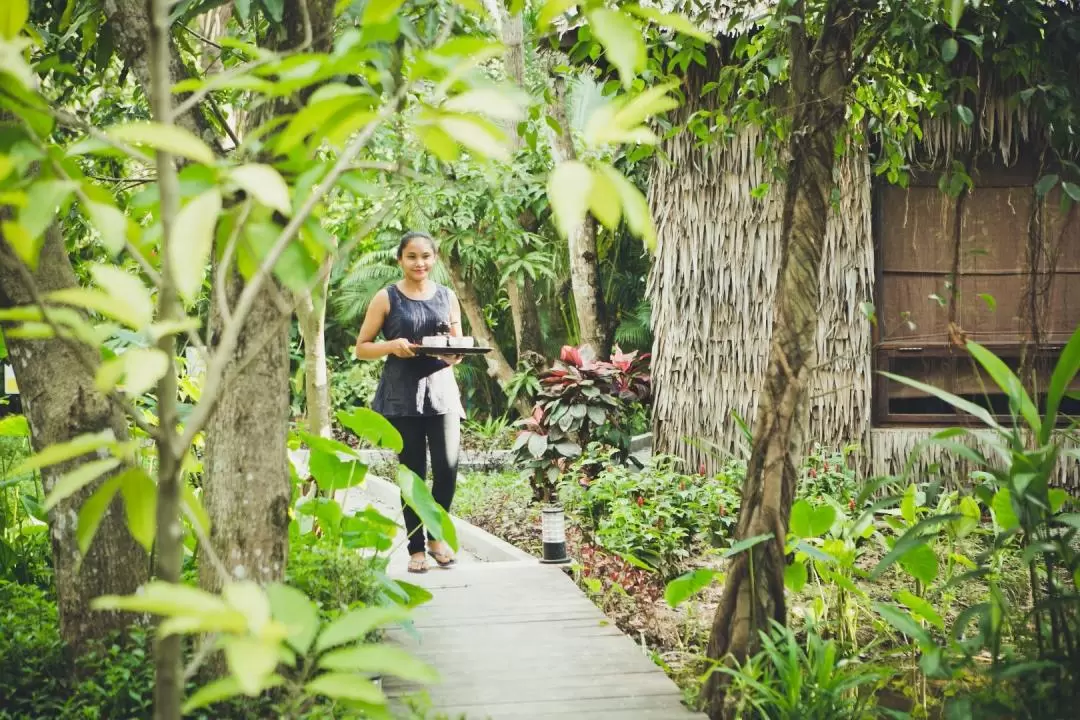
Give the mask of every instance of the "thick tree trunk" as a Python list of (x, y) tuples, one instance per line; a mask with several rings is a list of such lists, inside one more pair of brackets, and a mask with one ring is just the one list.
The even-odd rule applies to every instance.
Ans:
[[(569, 263), (573, 298), (577, 316), (580, 344), (590, 347), (597, 357), (604, 358), (610, 354), (610, 337), (605, 318), (604, 296), (600, 282), (596, 236), (597, 226), (595, 219), (590, 214), (568, 237)], [(553, 134), (552, 146), (557, 163), (576, 159), (571, 128), (568, 118), (565, 79), (560, 77), (555, 80), (555, 100), (550, 110), (563, 132)]]
[[(780, 275), (774, 303), (774, 321), (766, 376), (759, 398), (736, 538), (741, 540), (771, 533), (773, 537), (734, 557), (728, 572), (723, 595), (715, 615), (707, 650), (709, 659), (741, 662), (758, 650), (761, 631), (769, 632), (771, 620), (786, 623), (784, 546), (809, 417), (807, 409), (807, 390), (814, 361), (820, 266), (833, 179), (834, 150), (837, 134), (843, 122), (848, 81), (846, 74), (858, 14), (850, 3), (840, 1), (812, 54), (802, 25), (791, 25), (792, 105), (796, 111), (784, 208)], [(714, 671), (702, 691), (709, 716), (714, 719), (732, 717), (726, 701), (727, 674)], [(802, 2), (797, 3), (795, 14), (803, 15)]]
[[(54, 507), (49, 519), (61, 636), (76, 653), (82, 653), (88, 642), (131, 623), (130, 614), (92, 611), (89, 602), (103, 594), (131, 594), (148, 578), (149, 558), (128, 532), (119, 494), (105, 513), (86, 556), (81, 558), (76, 538), (77, 516), (80, 507), (105, 479), (101, 479)], [(83, 434), (111, 430), (119, 441), (129, 436), (124, 414), (94, 389), (94, 373), (80, 361), (74, 349), (61, 339), (29, 340), (7, 338), (7, 345), (21, 393), (23, 410), (31, 426), (33, 447), (37, 451)], [(41, 293), (78, 286), (58, 226), (48, 228), (33, 282)], [(0, 239), (0, 308), (33, 304), (33, 298), (18, 259), (4, 240)], [(45, 491), (50, 493), (60, 476), (97, 457), (91, 455), (47, 468), (42, 472)], [(97, 358), (96, 351), (87, 358)]]
[[(211, 541), (228, 569), (236, 576), (267, 583), (283, 579), (288, 549), (288, 513), (291, 490), (287, 460), (287, 445), (289, 414), (289, 344), (288, 319), (281, 310), (281, 288), (271, 279), (258, 295), (242, 331), (229, 374), (234, 382), (223, 388), (220, 402), (207, 430), (207, 451), (204, 504), (212, 522)], [(285, 6), (281, 33), (267, 42), (274, 49), (294, 48), (311, 39), (313, 51), (329, 51), (334, 3), (330, 0), (306, 3), (311, 26), (306, 28), (300, 0), (289, 0)], [(243, 280), (234, 272), (230, 272), (225, 295), (232, 308), (243, 289)], [(213, 567), (200, 567), (200, 585), (213, 591), (221, 585)], [(256, 124), (290, 108), (285, 102), (262, 108), (252, 119)], [(272, 327), (276, 335), (262, 348), (255, 346)], [(219, 329), (222, 322), (216, 302), (212, 326)]]

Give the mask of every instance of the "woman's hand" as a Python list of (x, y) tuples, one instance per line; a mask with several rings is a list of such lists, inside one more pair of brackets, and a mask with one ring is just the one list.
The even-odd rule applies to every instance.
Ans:
[(390, 354), (400, 358), (410, 358), (416, 356), (409, 341), (404, 338), (399, 338), (387, 342), (387, 348)]

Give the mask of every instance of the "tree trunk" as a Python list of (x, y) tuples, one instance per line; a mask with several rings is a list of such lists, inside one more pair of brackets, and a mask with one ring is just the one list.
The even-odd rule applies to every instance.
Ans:
[[(611, 342), (605, 318), (604, 296), (600, 281), (596, 236), (598, 224), (590, 214), (568, 237), (569, 263), (573, 298), (578, 322), (580, 344), (590, 347), (598, 358), (605, 358), (610, 354)], [(572, 133), (567, 113), (565, 77), (558, 77), (555, 82), (555, 100), (551, 108), (552, 114), (561, 128), (562, 133), (553, 133), (552, 149), (557, 163), (576, 159)]]
[[(545, 357), (542, 333), (539, 316), (535, 285), (531, 278), (526, 275), (518, 279), (509, 278), (506, 287), (515, 335), (517, 362), (521, 362), (526, 353), (536, 353)], [(523, 18), (521, 13), (510, 15), (505, 5), (500, 3), (500, 29), (502, 42), (506, 47), (505, 63), (507, 74), (522, 90), (526, 91), (525, 62), (523, 43)], [(513, 141), (515, 150), (521, 148), (521, 139), (517, 132), (516, 124), (508, 127), (508, 132)]]
[[(86, 556), (81, 558), (76, 538), (77, 516), (80, 507), (106, 478), (101, 479), (56, 506), (50, 513), (49, 522), (61, 636), (77, 655), (85, 650), (87, 643), (132, 622), (129, 614), (90, 610), (90, 601), (103, 594), (131, 595), (148, 578), (149, 558), (128, 532), (119, 494), (105, 513)], [(128, 438), (127, 422), (122, 412), (94, 389), (94, 373), (81, 362), (72, 347), (59, 338), (32, 340), (7, 338), (7, 345), (20, 389), (23, 411), (29, 421), (35, 452), (84, 434), (111, 430), (120, 442)], [(47, 229), (37, 271), (32, 273), (34, 283), (41, 294), (78, 285), (58, 227), (54, 225)], [(4, 240), (0, 239), (0, 308), (33, 304), (33, 296), (20, 269), (21, 262)], [(60, 476), (97, 457), (90, 455), (46, 468), (42, 473), (45, 491), (50, 493)], [(96, 363), (96, 351), (86, 354)]]
[[(514, 374), (514, 370), (507, 360), (499, 347), (493, 334), (488, 327), (484, 318), (481, 304), (472, 286), (463, 275), (460, 268), (460, 261), (455, 250), (451, 251), (447, 260), (447, 268), (464, 314), (469, 324), (470, 333), (476, 338), (478, 345), (491, 347), (492, 351), (483, 356), (490, 376), (496, 379), (501, 388), (506, 388)], [(522, 417), (526, 417), (533, 411), (528, 404), (520, 399), (515, 405)]]
[(330, 437), (332, 433), (331, 410), (325, 336), (326, 320), (326, 299), (328, 294), (330, 273), (329, 262), (320, 271), (326, 273), (315, 292), (298, 298), (297, 309), (298, 324), (304, 340), (305, 394), (305, 415), (308, 432), (314, 435)]
[[(849, 2), (835, 2), (832, 22), (826, 22), (812, 54), (802, 25), (791, 25), (792, 107), (796, 108), (784, 202), (781, 265), (774, 305), (774, 322), (766, 375), (759, 397), (750, 458), (745, 478), (736, 541), (771, 533), (773, 537), (734, 557), (729, 568), (721, 602), (715, 615), (707, 650), (709, 659), (741, 662), (759, 649), (759, 632), (769, 632), (771, 621), (786, 623), (784, 546), (809, 417), (807, 409), (807, 389), (814, 361), (820, 269), (833, 177), (834, 151), (837, 134), (843, 123), (848, 79), (846, 75), (858, 14)], [(727, 674), (714, 671), (702, 692), (710, 718), (731, 717), (732, 710), (726, 703)], [(794, 14), (803, 15), (803, 2), (798, 2)]]
[[(228, 372), (234, 382), (222, 388), (221, 399), (208, 427), (204, 503), (212, 521), (211, 542), (232, 574), (264, 584), (283, 579), (287, 559), (290, 486), (287, 457), (289, 414), (289, 323), (281, 308), (281, 289), (272, 278), (259, 293), (240, 335), (237, 349)], [(280, 35), (268, 39), (268, 45), (275, 50), (299, 47), (307, 38), (300, 0), (289, 0), (285, 5)], [(313, 52), (330, 51), (334, 3), (328, 0), (307, 3)], [(225, 293), (230, 308), (243, 290), (243, 280), (236, 272), (230, 272)], [(252, 117), (254, 125), (290, 108), (291, 100), (264, 107)], [(216, 590), (221, 584), (213, 568), (200, 566), (200, 584), (204, 589)], [(255, 346), (271, 328), (275, 329), (275, 337), (261, 348)], [(212, 326), (219, 329), (222, 322), (216, 302)]]

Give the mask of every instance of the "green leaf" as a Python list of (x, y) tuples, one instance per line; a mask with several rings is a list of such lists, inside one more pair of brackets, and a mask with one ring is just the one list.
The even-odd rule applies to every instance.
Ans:
[(981, 512), (977, 501), (972, 496), (964, 496), (959, 503), (959, 510), (962, 518), (952, 523), (950, 527), (957, 538), (964, 538), (977, 528), (981, 517)]
[(15, 222), (7, 220), (0, 222), (0, 231), (3, 235), (4, 240), (11, 246), (17, 256), (32, 270), (36, 270), (38, 263), (38, 259), (42, 243), (39, 242), (29, 234), (23, 226)]
[(974, 342), (967, 342), (967, 349), (1008, 397), (1012, 406), (1017, 408), (1031, 430), (1037, 434), (1041, 433), (1041, 419), (1037, 409), (1019, 379), (1007, 365), (998, 357), (981, 345)]
[(1062, 182), (1062, 187), (1065, 193), (1075, 202), (1080, 202), (1080, 185), (1069, 182)]
[(640, 190), (615, 169), (609, 165), (603, 164), (596, 169), (608, 177), (616, 187), (619, 193), (625, 219), (632, 233), (643, 240), (647, 250), (651, 252), (656, 248), (656, 232), (651, 213), (647, 200)]
[[(237, 15), (241, 23), (248, 23), (250, 16), (251, 0), (235, 0), (234, 5)], [(188, 712), (185, 706), (184, 714)]]
[(965, 4), (965, 0), (949, 0), (948, 9), (948, 20), (950, 27), (954, 30), (956, 29), (963, 14)]
[(214, 165), (216, 158), (210, 147), (190, 131), (175, 125), (164, 125), (160, 123), (145, 121), (114, 125), (106, 130), (106, 134), (113, 139), (139, 147), (146, 147), (184, 157), (206, 165)]
[[(617, 230), (622, 216), (621, 202), (618, 189), (606, 174), (589, 172), (592, 184), (588, 194), (588, 205), (596, 219), (610, 230)], [(549, 186), (549, 198), (552, 190)]]
[(767, 533), (741, 540), (735, 543), (722, 554), (721, 558), (726, 559), (739, 554), (763, 542), (774, 539), (773, 533)]
[(312, 448), (310, 459), (310, 470), (318, 485), (321, 490), (328, 492), (350, 488), (360, 484), (366, 476), (367, 466), (358, 461), (343, 461), (335, 454)]
[(923, 519), (907, 530), (903, 536), (897, 541), (893, 547), (871, 572), (869, 576), (870, 581), (875, 580), (887, 569), (895, 563), (914, 547), (924, 543), (926, 534), (944, 524), (962, 519), (963, 515), (956, 513), (948, 513)]
[(896, 593), (895, 597), (900, 602), (909, 608), (916, 617), (920, 617), (944, 632), (944, 622), (941, 616), (928, 601), (915, 595), (907, 590), (903, 590)]
[(1080, 529), (1080, 513), (1070, 513), (1061, 515), (1054, 518), (1054, 522)]
[(1047, 174), (1039, 179), (1035, 186), (1035, 190), (1038, 197), (1045, 197), (1059, 181), (1059, 176), (1056, 174)]
[(961, 410), (980, 420), (990, 428), (1000, 430), (1000, 425), (993, 419), (988, 410), (950, 393), (930, 385), (888, 372), (879, 371), (881, 375), (892, 380), (916, 389), (940, 399), (956, 409)]
[(505, 136), (497, 127), (478, 117), (465, 115), (446, 115), (439, 118), (438, 125), (448, 135), (465, 148), (485, 158), (492, 158), (505, 161), (509, 160), (510, 155)]
[(262, 692), (268, 677), (272, 674), (278, 663), (278, 656), (264, 643), (254, 637), (225, 637), (222, 642), (228, 667), (242, 692), (249, 696), (254, 696)]
[(344, 672), (371, 673), (383, 675), (391, 675), (406, 681), (427, 684), (439, 683), (440, 676), (434, 668), (411, 655), (403, 649), (383, 644), (369, 644), (329, 652), (319, 660), (318, 666), (323, 669)]
[(568, 238), (584, 220), (588, 210), (593, 183), (593, 173), (586, 165), (577, 161), (567, 161), (558, 164), (550, 174), (547, 186), (547, 192), (559, 231), (564, 238)]
[(156, 530), (157, 486), (147, 473), (140, 468), (130, 468), (120, 475), (120, 491), (123, 498), (128, 527), (133, 538), (149, 553), (154, 543)]
[(900, 558), (899, 563), (904, 570), (913, 577), (923, 583), (924, 586), (929, 586), (936, 577), (939, 569), (938, 560), (936, 555), (929, 545), (923, 543), (910, 549)]
[(962, 123), (969, 126), (974, 122), (974, 114), (972, 110), (965, 105), (957, 105), (955, 109), (958, 116)]
[(951, 62), (957, 55), (959, 47), (957, 39), (949, 37), (941, 44), (941, 56), (943, 61), (947, 63)]
[(622, 12), (605, 8), (597, 8), (587, 13), (590, 30), (603, 47), (610, 62), (616, 67), (624, 87), (629, 88), (636, 77), (645, 69), (647, 62), (647, 53), (644, 38), (639, 24)]
[(121, 210), (111, 204), (88, 201), (84, 205), (90, 220), (101, 236), (101, 243), (110, 254), (115, 257), (122, 251), (131, 235), (131, 221)]
[[(191, 697), (187, 699), (182, 709), (182, 713), (186, 715), (196, 710), (244, 693), (237, 679), (231, 675), (207, 684), (195, 692)], [(284, 684), (284, 679), (277, 674), (264, 678), (260, 689), (256, 694), (263, 692), (268, 689), (278, 687)]]
[(42, 237), (51, 224), (56, 220), (58, 210), (66, 204), (76, 187), (75, 183), (67, 180), (39, 180), (32, 185), (27, 193), (26, 204), (19, 210), (18, 225), (22, 227), (23, 234), (31, 244), (25, 250), (28, 254), (20, 253), (20, 257), (32, 268), (36, 268), (38, 254), (43, 243)]
[(385, 24), (391, 20), (404, 3), (404, 0), (368, 0), (364, 8), (361, 21), (364, 26)]
[(103, 483), (81, 506), (78, 511), (76, 531), (76, 538), (80, 553), (85, 556), (89, 550), (93, 539), (106, 511), (109, 507), (116, 493), (120, 489), (121, 478), (116, 476)]
[(305, 691), (310, 694), (322, 695), (332, 699), (357, 701), (374, 705), (384, 705), (386, 701), (385, 695), (367, 678), (359, 674), (343, 673), (326, 673), (305, 685)]
[(288, 185), (277, 170), (266, 164), (250, 163), (234, 168), (229, 173), (229, 179), (262, 205), (276, 210), (287, 216), (291, 215), (292, 210)]
[(349, 412), (339, 411), (335, 414), (339, 422), (358, 437), (370, 443), (376, 447), (390, 450), (396, 453), (401, 453), (403, 446), (401, 435), (387, 419), (375, 411), (360, 407)]
[(158, 580), (153, 580), (142, 586), (138, 594), (123, 596), (102, 596), (93, 600), (91, 604), (94, 609), (105, 610), (123, 610), (149, 613), (162, 616), (194, 616), (232, 611), (218, 596), (197, 588), (179, 583), (170, 583)]
[(29, 438), (31, 433), (28, 421), (24, 415), (11, 415), (0, 419), (0, 437), (20, 437)]
[(537, 26), (538, 31), (542, 31), (546, 28), (556, 19), (578, 4), (578, 0), (547, 0), (543, 5), (538, 15)]
[(717, 579), (723, 577), (723, 572), (706, 568), (702, 568), (683, 574), (669, 582), (665, 589), (665, 599), (669, 606), (673, 608), (677, 607), (698, 592), (711, 584)]
[(157, 383), (170, 369), (170, 358), (163, 350), (153, 348), (131, 348), (125, 351), (121, 356), (124, 372), (123, 377), (124, 391), (131, 396), (139, 396), (153, 389)]
[(416, 512), (425, 527), (436, 540), (444, 541), (454, 549), (458, 549), (456, 529), (449, 515), (434, 499), (425, 481), (403, 465), (398, 468), (397, 482), (401, 491), (402, 501)]
[(916, 498), (917, 490), (914, 484), (910, 484), (907, 488), (903, 497), (900, 508), (903, 519), (912, 525), (916, 520), (916, 511), (917, 513)]
[(182, 505), (186, 515), (193, 524), (197, 525), (202, 534), (206, 537), (210, 537), (211, 525), (209, 514), (205, 509), (191, 486), (185, 483), (182, 489)]
[(991, 504), (991, 509), (994, 515), (996, 523), (1002, 530), (1007, 532), (1019, 527), (1019, 521), (1013, 507), (1011, 492), (1008, 488), (1000, 488), (993, 497)]
[(810, 538), (823, 536), (832, 527), (836, 517), (835, 509), (831, 506), (823, 505), (815, 508), (803, 498), (794, 504), (791, 511), (790, 526), (792, 532), (801, 538)]
[(1060, 488), (1052, 488), (1048, 490), (1048, 500), (1051, 513), (1056, 514), (1063, 508), (1065, 503), (1069, 498), (1068, 492)]
[(267, 589), (273, 618), (287, 627), (287, 641), (300, 655), (307, 655), (318, 632), (320, 621), (316, 606), (304, 593), (297, 589), (281, 583), (272, 583)]
[(1080, 369), (1080, 327), (1078, 327), (1062, 351), (1052, 374), (1047, 394), (1045, 420), (1039, 437), (1040, 443), (1044, 445), (1049, 442), (1052, 430), (1056, 423), (1059, 408), (1062, 400)]
[(68, 287), (45, 294), (45, 299), (55, 304), (60, 304), (83, 308), (100, 314), (118, 321), (135, 330), (141, 330), (144, 326), (143, 319), (145, 315), (145, 308), (131, 307), (124, 301), (107, 293), (80, 287)]
[(14, 476), (42, 469), (98, 450), (111, 444), (116, 440), (112, 430), (106, 430), (98, 433), (91, 433), (78, 436), (67, 442), (49, 445), (40, 452), (29, 457), (9, 472), (7, 476)]
[(392, 623), (399, 623), (408, 620), (410, 615), (406, 609), (394, 606), (366, 607), (353, 610), (330, 623), (318, 637), (315, 648), (318, 653), (334, 647), (362, 640), (375, 629)]
[(212, 246), (216, 224), (222, 208), (222, 199), (219, 190), (215, 188), (197, 196), (180, 209), (174, 223), (175, 230), (168, 249), (174, 279), (180, 296), (189, 304), (193, 303), (201, 290)]
[(129, 313), (139, 329), (153, 322), (154, 303), (150, 291), (139, 277), (116, 266), (96, 263), (90, 266), (90, 273), (97, 285), (111, 296), (125, 303), (129, 308)]
[(475, 113), (482, 114), (494, 119), (509, 122), (517, 122), (524, 118), (524, 108), (515, 94), (493, 88), (479, 88), (469, 90), (448, 98), (442, 105), (442, 109), (458, 113)]
[(0, 9), (0, 37), (11, 39), (16, 38), (29, 18), (29, 0), (4, 0), (3, 5)]
[(914, 639), (922, 646), (928, 646), (933, 643), (930, 634), (916, 623), (910, 614), (896, 607), (875, 601), (874, 607), (881, 616), (891, 625), (902, 633)]
[(796, 561), (789, 565), (785, 568), (784, 579), (786, 587), (793, 592), (797, 593), (801, 591), (806, 584), (808, 579), (808, 569), (805, 563), (801, 561)]
[(681, 34), (696, 38), (711, 43), (715, 43), (715, 38), (703, 30), (698, 28), (693, 22), (683, 15), (668, 13), (652, 8), (634, 5), (629, 5), (624, 8), (634, 14), (658, 25), (675, 31)]

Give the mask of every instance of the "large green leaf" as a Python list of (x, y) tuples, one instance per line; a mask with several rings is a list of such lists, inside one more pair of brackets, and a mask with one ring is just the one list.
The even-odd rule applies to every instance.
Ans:
[(154, 304), (150, 291), (139, 277), (116, 266), (96, 263), (90, 266), (90, 272), (96, 284), (111, 296), (123, 302), (129, 306), (131, 315), (139, 328), (150, 324), (153, 320)]
[(98, 231), (101, 238), (101, 243), (110, 254), (115, 257), (125, 248), (127, 241), (131, 239), (133, 223), (117, 206), (102, 202), (87, 201), (84, 206), (91, 222)]
[(28, 421), (24, 415), (11, 415), (0, 419), (0, 437), (30, 437), (30, 429)]
[[(230, 675), (207, 684), (198, 690), (185, 701), (182, 710), (184, 716), (196, 710), (243, 693), (240, 683), (235, 677)], [(260, 692), (283, 685), (285, 680), (280, 676), (275, 674), (264, 678), (261, 684)]]
[[(564, 238), (569, 237), (584, 220), (589, 206), (593, 183), (593, 173), (587, 166), (577, 161), (571, 160), (559, 163), (549, 176), (547, 187), (547, 191), (558, 229)], [(612, 190), (617, 193), (617, 189), (612, 185)], [(618, 195), (614, 198), (618, 203)]]
[(349, 412), (339, 411), (335, 415), (341, 424), (362, 439), (367, 441), (376, 447), (388, 449), (396, 453), (401, 453), (403, 446), (401, 435), (386, 418), (374, 411), (367, 408), (357, 408)]
[(44, 510), (49, 511), (57, 505), (78, 492), (105, 474), (119, 466), (120, 460), (116, 458), (105, 458), (84, 463), (59, 478), (44, 503)]
[(886, 570), (907, 554), (912, 548), (924, 543), (927, 534), (944, 524), (963, 519), (964, 515), (957, 513), (948, 513), (925, 518), (914, 525), (898, 540), (890, 551), (874, 568), (869, 575), (870, 580), (875, 580)]
[(720, 556), (723, 558), (731, 558), (759, 544), (774, 539), (774, 533), (767, 533), (737, 541)]
[(395, 606), (367, 607), (353, 610), (330, 623), (319, 635), (314, 648), (318, 653), (338, 646), (363, 640), (368, 634), (379, 627), (408, 620), (410, 616), (408, 610)]
[(1007, 488), (1000, 488), (994, 495), (991, 503), (991, 507), (997, 524), (1003, 531), (1007, 532), (1016, 528), (1019, 526), (1019, 520), (1013, 506), (1011, 491)]
[(120, 491), (124, 501), (125, 511), (129, 530), (133, 538), (149, 552), (153, 546), (156, 530), (157, 487), (153, 480), (143, 469), (137, 468), (130, 468), (120, 475)]
[(814, 507), (804, 499), (800, 499), (792, 508), (790, 519), (790, 530), (800, 538), (811, 538), (823, 536), (832, 526), (835, 521), (836, 513), (833, 507), (826, 505)]
[(281, 583), (273, 583), (266, 588), (270, 603), (273, 618), (285, 626), (288, 632), (287, 641), (300, 655), (305, 655), (311, 647), (319, 628), (319, 618), (316, 606), (304, 593), (297, 589)]
[(0, 7), (0, 37), (10, 40), (16, 38), (29, 17), (29, 0), (4, 0), (3, 7)]
[(629, 4), (625, 6), (628, 11), (658, 25), (675, 31), (681, 34), (696, 38), (709, 43), (715, 43), (715, 38), (707, 32), (697, 27), (693, 22), (683, 15), (668, 13), (652, 8)]
[(1047, 393), (1045, 421), (1039, 436), (1040, 443), (1046, 445), (1049, 441), (1051, 433), (1056, 423), (1058, 411), (1061, 402), (1073, 380), (1080, 371), (1080, 326), (1073, 334), (1060, 355), (1051, 378)]
[(320, 658), (318, 665), (322, 669), (345, 672), (369, 673), (394, 676), (406, 681), (428, 684), (439, 683), (440, 676), (433, 667), (416, 658), (403, 649), (383, 644), (368, 644), (331, 651)]
[(194, 198), (180, 209), (174, 223), (174, 235), (168, 249), (174, 278), (180, 296), (189, 304), (194, 302), (202, 288), (203, 280), (209, 260), (217, 221), (222, 208), (222, 197), (217, 188), (205, 192)]
[(922, 647), (930, 646), (933, 642), (930, 634), (913, 619), (910, 614), (894, 606), (881, 603), (874, 603), (874, 607), (881, 616), (891, 625), (901, 632), (916, 640)]
[(928, 601), (915, 595), (907, 590), (903, 590), (896, 593), (896, 599), (906, 606), (918, 617), (922, 618), (942, 631), (945, 631), (944, 622), (941, 616)]
[(323, 695), (332, 699), (356, 701), (377, 705), (382, 705), (386, 703), (385, 694), (367, 678), (360, 674), (344, 673), (326, 673), (305, 685), (305, 691), (310, 694)]
[(215, 164), (215, 155), (208, 145), (188, 130), (176, 125), (164, 125), (159, 123), (143, 121), (114, 125), (106, 130), (106, 134), (115, 139), (136, 146), (143, 146), (181, 156), (202, 164), (211, 165)]
[(673, 608), (678, 606), (698, 592), (711, 584), (718, 578), (723, 578), (723, 573), (717, 570), (702, 568), (683, 574), (669, 582), (665, 589), (665, 601)]
[(380, 25), (389, 22), (403, 5), (404, 0), (369, 0), (364, 7), (361, 21), (363, 25)]
[(396, 479), (401, 492), (402, 501), (416, 512), (425, 527), (437, 540), (444, 541), (454, 549), (458, 549), (456, 529), (448, 513), (433, 498), (426, 482), (405, 466), (400, 466)]
[(622, 12), (601, 7), (588, 12), (589, 28), (604, 48), (608, 59), (617, 70), (623, 86), (629, 88), (636, 77), (645, 69), (647, 61), (647, 50), (641, 27), (638, 23)]
[(311, 474), (318, 484), (320, 489), (329, 492), (350, 488), (361, 483), (366, 476), (367, 466), (358, 461), (343, 461), (335, 454), (329, 453), (319, 449), (312, 449), (309, 464)]
[(78, 512), (76, 530), (76, 540), (80, 551), (84, 556), (88, 552), (94, 537), (106, 511), (120, 487), (121, 478), (117, 476), (104, 482), (81, 506)]
[(290, 192), (287, 184), (278, 171), (269, 165), (252, 163), (233, 168), (229, 173), (229, 179), (261, 204), (278, 211), (287, 216), (291, 214)]
[(785, 568), (784, 579), (786, 587), (793, 592), (799, 593), (806, 584), (808, 579), (808, 569), (806, 563), (802, 561), (796, 560)]
[(923, 543), (909, 549), (899, 560), (900, 566), (910, 575), (921, 582), (925, 586), (929, 586), (937, 576), (939, 567), (937, 556), (928, 544)]
[(1002, 391), (1007, 395), (1013, 407), (1017, 408), (1031, 430), (1041, 436), (1041, 419), (1037, 409), (1019, 379), (1000, 358), (976, 342), (967, 342), (967, 349), (971, 354), (983, 367)]
[(277, 665), (278, 657), (266, 643), (252, 637), (238, 636), (240, 637), (225, 637), (222, 643), (228, 667), (240, 688), (247, 696), (254, 696), (261, 692), (265, 686), (266, 680), (270, 677)]
[(980, 420), (990, 428), (1001, 430), (1000, 426), (987, 410), (971, 402), (933, 386), (901, 376), (879, 370), (881, 375), (892, 380), (916, 389), (940, 399), (956, 409), (961, 410)]

